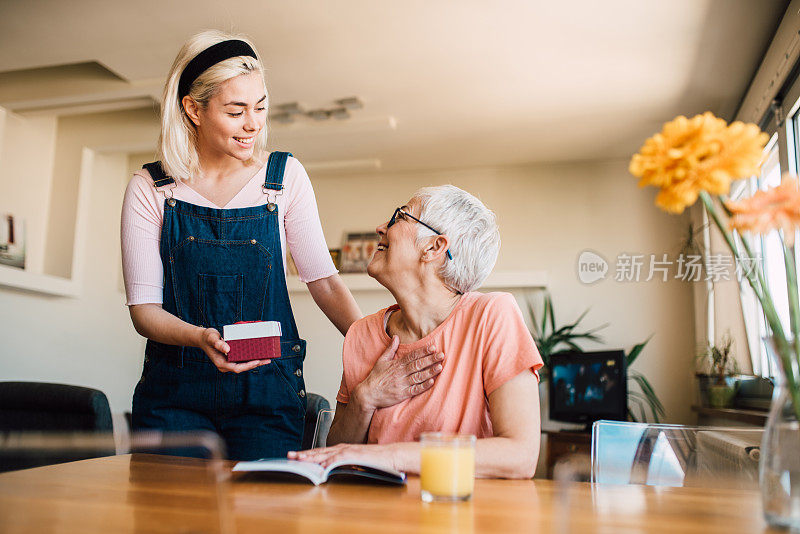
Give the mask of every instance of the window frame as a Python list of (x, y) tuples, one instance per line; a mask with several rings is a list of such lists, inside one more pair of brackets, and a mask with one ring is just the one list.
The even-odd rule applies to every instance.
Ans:
[[(795, 71), (790, 80), (778, 93), (759, 123), (760, 129), (771, 137), (765, 149), (765, 154), (769, 154), (777, 144), (779, 170), (781, 175), (787, 171), (798, 177), (800, 166), (800, 76)], [(767, 324), (763, 311), (759, 307), (758, 318), (758, 329), (760, 340), (757, 344), (758, 354), (750, 354), (754, 374), (771, 378), (776, 375), (773, 363), (768, 356), (769, 352), (766, 346)], [(768, 273), (767, 264), (770, 262), (763, 237), (757, 235), (748, 236), (755, 249), (759, 250), (762, 260), (762, 268), (766, 278)], [(749, 193), (765, 188), (761, 174), (748, 179), (743, 188)], [(796, 248), (795, 255), (795, 265), (800, 264), (800, 254)], [(783, 256), (777, 260), (783, 265)], [(748, 310), (743, 309), (743, 314), (747, 316)], [(750, 292), (750, 287), (741, 288)], [(745, 299), (742, 297), (742, 305), (745, 306)], [(754, 299), (748, 300), (757, 306)], [(768, 287), (771, 281), (767, 278)]]

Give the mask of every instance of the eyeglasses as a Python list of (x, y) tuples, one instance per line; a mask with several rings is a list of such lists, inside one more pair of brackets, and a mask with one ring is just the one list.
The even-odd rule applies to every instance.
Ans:
[[(388, 224), (387, 225), (387, 229), (394, 225), (397, 221), (398, 214), (401, 218), (406, 217), (410, 218), (434, 232), (437, 235), (444, 235), (429, 225), (399, 208), (396, 208)], [(449, 260), (454, 260), (448, 248), (446, 254)]]

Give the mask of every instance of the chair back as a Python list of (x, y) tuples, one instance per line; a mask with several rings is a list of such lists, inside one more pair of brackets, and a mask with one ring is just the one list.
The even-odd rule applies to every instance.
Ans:
[(53, 383), (25, 382), (0, 382), (0, 430), (7, 431), (83, 431), (112, 432), (113, 426), (108, 399), (102, 391), (85, 387)]
[(329, 402), (323, 396), (309, 392), (306, 396), (307, 401), (306, 412), (304, 422), (304, 432), (302, 442), (302, 449), (309, 449), (314, 447), (315, 437), (315, 431), (317, 424), (319, 413), (324, 410), (329, 410), (330, 406)]
[(323, 410), (319, 412), (314, 432), (314, 436), (312, 444), (312, 448), (319, 448), (327, 446), (327, 439), (335, 414), (335, 410)]
[(699, 427), (607, 421), (594, 422), (592, 430), (591, 476), (592, 482), (618, 484), (641, 484), (661, 486), (731, 487), (756, 487), (758, 483), (758, 462), (763, 428), (713, 427)]
[(25, 382), (0, 382), (0, 432), (90, 432), (109, 437), (107, 448), (93, 450), (92, 455), (86, 456), (84, 452), (73, 450), (68, 454), (42, 454), (35, 457), (20, 457), (16, 459), (6, 454), (0, 461), (0, 472), (78, 460), (97, 456), (114, 455), (113, 426), (108, 399), (102, 391), (85, 387), (51, 383)]

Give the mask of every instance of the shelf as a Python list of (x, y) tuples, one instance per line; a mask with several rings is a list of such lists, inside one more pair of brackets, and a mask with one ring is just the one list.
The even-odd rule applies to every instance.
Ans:
[(78, 284), (73, 280), (49, 275), (33, 273), (16, 268), (0, 265), (0, 286), (21, 289), (38, 293), (60, 296), (74, 297), (78, 295)]
[[(79, 291), (77, 281), (49, 275), (33, 273), (10, 267), (0, 265), (0, 286), (16, 288), (34, 292), (59, 296), (76, 297)], [(520, 271), (518, 272), (504, 272), (492, 273), (480, 289), (486, 290), (501, 289), (533, 289), (546, 287), (546, 273), (542, 271)], [(387, 291), (377, 281), (366, 274), (347, 274), (339, 274), (345, 284), (351, 292)], [(289, 275), (287, 279), (287, 287), (290, 293), (307, 292), (307, 285), (300, 281), (298, 277)]]
[[(545, 271), (509, 271), (493, 273), (489, 276), (480, 289), (486, 290), (497, 289), (533, 289), (546, 287), (547, 276)], [(368, 274), (339, 274), (350, 292), (367, 291), (385, 291), (387, 290)], [(290, 293), (303, 292), (307, 291), (306, 284), (301, 282), (298, 277), (289, 275), (287, 279), (287, 286)]]

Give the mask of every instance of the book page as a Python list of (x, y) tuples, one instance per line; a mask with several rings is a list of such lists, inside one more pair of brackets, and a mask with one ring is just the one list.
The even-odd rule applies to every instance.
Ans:
[(316, 485), (318, 485), (325, 481), (327, 477), (327, 472), (323, 467), (315, 463), (284, 459), (266, 459), (254, 461), (239, 462), (234, 466), (233, 471), (274, 472), (291, 473), (299, 475), (306, 478)]
[(329, 466), (324, 471), (324, 477), (326, 478), (331, 472), (340, 467), (345, 466), (353, 466), (359, 468), (364, 468), (384, 473), (391, 476), (401, 479), (405, 479), (405, 474), (395, 470), (387, 466), (377, 464), (368, 462), (364, 462), (356, 460), (340, 460), (342, 461), (335, 462)]

